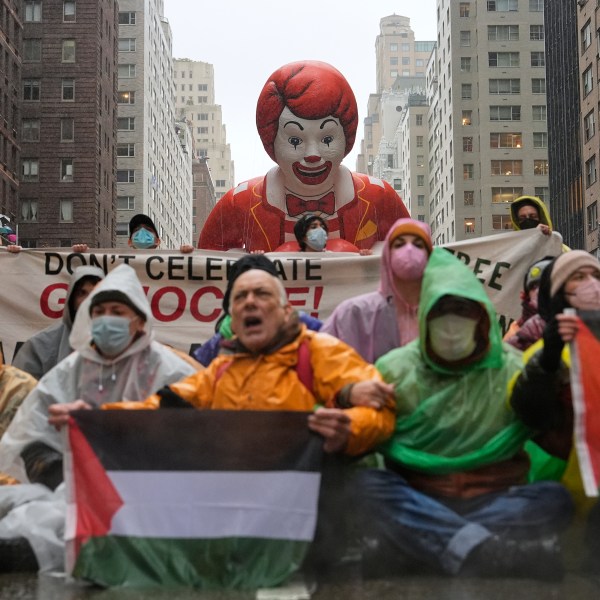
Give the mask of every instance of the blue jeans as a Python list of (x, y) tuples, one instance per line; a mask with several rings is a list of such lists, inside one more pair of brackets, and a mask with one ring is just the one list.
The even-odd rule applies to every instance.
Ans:
[(502, 535), (512, 539), (533, 539), (558, 532), (569, 524), (574, 508), (570, 493), (557, 482), (541, 482), (511, 487), (504, 492), (486, 494), (473, 499), (443, 498), (429, 496), (412, 488), (403, 477), (391, 471), (370, 469), (359, 473), (354, 491), (358, 496), (359, 517), (366, 533), (405, 555), (451, 574), (458, 573), (465, 559), (472, 550), (493, 535)]

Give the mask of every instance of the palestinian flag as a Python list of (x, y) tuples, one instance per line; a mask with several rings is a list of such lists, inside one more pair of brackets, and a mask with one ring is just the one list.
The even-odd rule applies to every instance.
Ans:
[(72, 414), (68, 431), (68, 445), (65, 464), (68, 503), (66, 533), (67, 545), (67, 569), (73, 576), (105, 586), (126, 586), (179, 585), (207, 589), (272, 587), (278, 585), (299, 568), (315, 532), (323, 440), (308, 429), (306, 412), (230, 411), (168, 409), (156, 411), (79, 411)]
[(586, 495), (591, 497), (597, 496), (600, 483), (600, 370), (598, 364), (600, 353), (600, 312), (580, 311), (579, 315), (582, 321), (575, 339), (571, 344), (571, 385), (574, 413), (574, 430), (575, 444), (582, 478)]

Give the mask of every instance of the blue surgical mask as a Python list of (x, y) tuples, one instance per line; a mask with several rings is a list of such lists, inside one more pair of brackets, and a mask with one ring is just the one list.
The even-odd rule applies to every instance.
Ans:
[(125, 350), (131, 341), (133, 334), (130, 333), (130, 321), (127, 317), (113, 316), (99, 316), (92, 319), (92, 339), (102, 354), (108, 357), (115, 357)]
[(327, 233), (324, 229), (319, 227), (320, 228), (311, 229), (307, 232), (306, 237), (306, 242), (313, 250), (318, 251), (322, 251), (324, 248), (327, 241)]
[(142, 227), (135, 232), (131, 238), (133, 247), (137, 249), (147, 249), (153, 247), (156, 243), (155, 235)]

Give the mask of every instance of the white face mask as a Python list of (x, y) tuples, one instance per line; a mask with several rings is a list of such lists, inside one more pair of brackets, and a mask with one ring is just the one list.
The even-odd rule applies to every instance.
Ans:
[(581, 310), (600, 310), (600, 280), (590, 276), (578, 285), (574, 292), (565, 294), (568, 298), (569, 304), (574, 308)]
[(428, 324), (429, 339), (432, 349), (437, 356), (448, 362), (458, 361), (468, 357), (476, 348), (475, 332), (477, 324), (476, 320), (460, 316), (451, 313), (446, 315), (442, 315), (431, 320)]
[(327, 233), (324, 229), (319, 227), (308, 231), (306, 237), (306, 243), (313, 249), (317, 251), (322, 251), (324, 248), (327, 241)]

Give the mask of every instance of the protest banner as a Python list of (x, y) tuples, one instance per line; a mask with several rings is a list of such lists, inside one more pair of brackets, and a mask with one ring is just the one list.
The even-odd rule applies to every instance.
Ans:
[[(81, 265), (99, 266), (107, 272), (125, 262), (135, 269), (148, 296), (155, 321), (156, 338), (186, 352), (210, 338), (214, 332), (215, 324), (222, 313), (221, 304), (230, 267), (243, 253), (234, 251), (222, 252), (197, 250), (192, 254), (163, 250), (136, 250), (92, 249), (84, 254), (62, 249), (23, 250), (20, 254), (12, 254), (0, 248), (0, 262), (3, 284), (0, 290), (0, 342), (6, 362), (11, 363), (16, 349), (32, 335), (62, 318), (68, 281), (74, 269)], [(376, 290), (379, 282), (380, 255), (362, 256), (349, 253), (271, 253), (266, 255), (276, 263), (292, 306), (324, 320), (341, 301), (347, 298)], [(453, 243), (445, 246), (470, 267), (484, 285), (496, 308), (503, 331), (519, 316), (521, 309), (519, 296), (527, 266), (547, 255), (557, 256), (561, 251), (562, 238), (556, 233), (546, 237), (538, 229), (521, 232), (510, 232)]]

